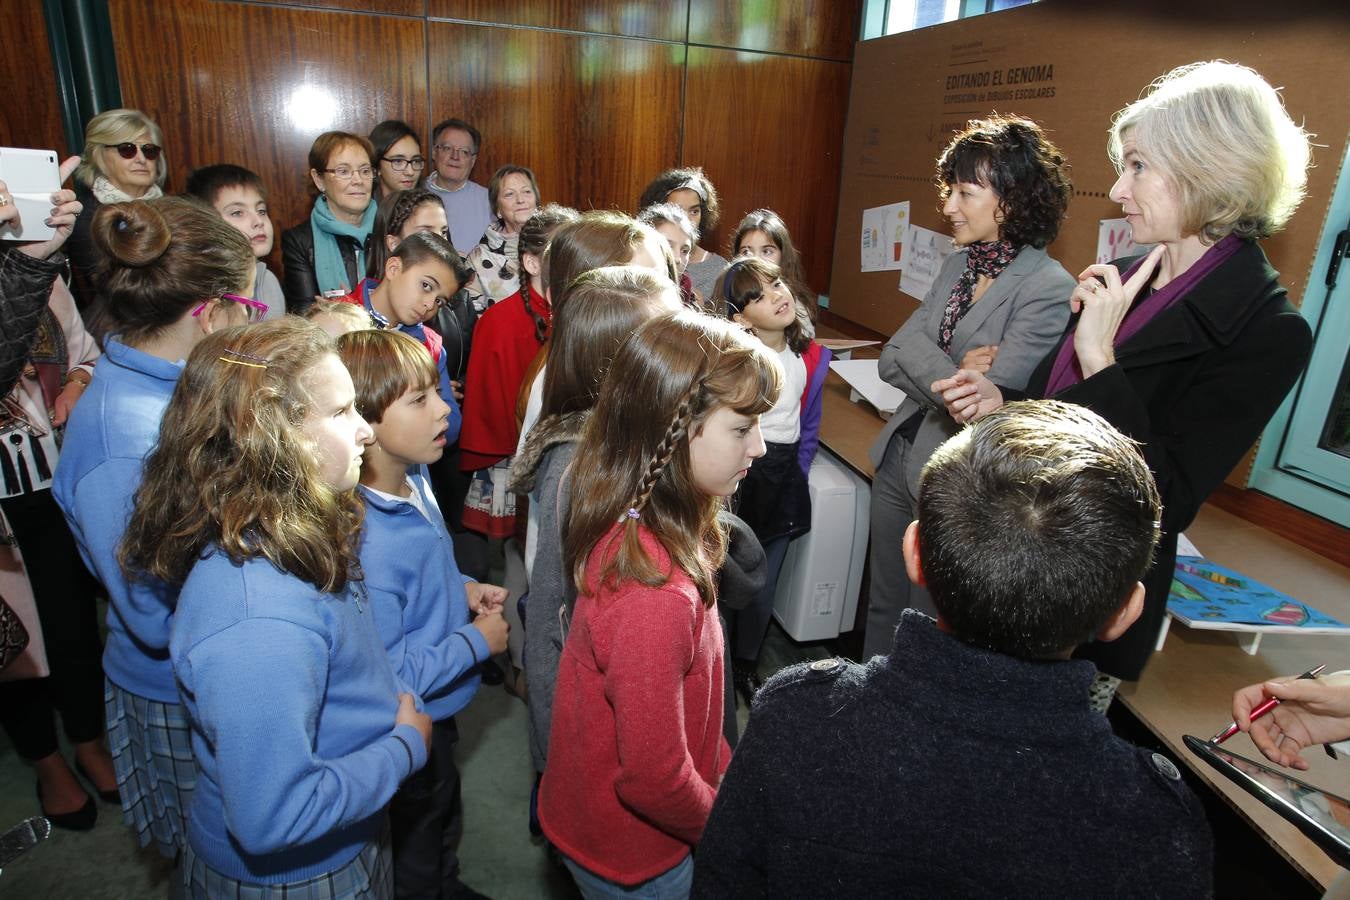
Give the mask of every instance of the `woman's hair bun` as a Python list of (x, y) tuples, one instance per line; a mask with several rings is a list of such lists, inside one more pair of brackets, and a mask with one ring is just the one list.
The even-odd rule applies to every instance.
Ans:
[(160, 258), (170, 245), (172, 236), (170, 229), (162, 214), (152, 204), (141, 201), (108, 204), (96, 211), (91, 227), (91, 234), (95, 243), (109, 258), (110, 263), (138, 268), (150, 265)]

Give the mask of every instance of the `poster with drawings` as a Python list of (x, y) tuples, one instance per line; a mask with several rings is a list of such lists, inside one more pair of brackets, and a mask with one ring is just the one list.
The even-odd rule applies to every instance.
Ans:
[(910, 203), (905, 201), (864, 210), (860, 244), (862, 272), (899, 270), (903, 243), (909, 224)]
[(1131, 227), (1125, 218), (1099, 219), (1099, 230), (1095, 263), (1104, 264), (1119, 258), (1146, 253), (1153, 245), (1138, 245), (1133, 241)]
[(898, 289), (921, 301), (929, 290), (945, 258), (955, 251), (950, 236), (918, 226), (911, 226), (905, 241), (901, 262), (901, 276)]

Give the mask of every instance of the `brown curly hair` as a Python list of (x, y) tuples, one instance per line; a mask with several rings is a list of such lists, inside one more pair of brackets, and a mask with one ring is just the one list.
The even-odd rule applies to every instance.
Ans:
[(356, 548), (364, 509), (355, 491), (338, 492), (321, 480), (318, 451), (301, 427), (312, 406), (306, 378), (325, 355), (337, 353), (333, 340), (315, 323), (289, 316), (253, 325), (226, 329), (206, 337), (192, 352), (163, 418), (158, 445), (148, 458), (130, 521), (119, 548), (119, 561), (129, 579), (147, 575), (178, 586), (208, 547), (216, 546), (236, 563), (259, 557), (326, 592), (340, 591), (360, 570)]
[(1000, 199), (1000, 237), (1014, 244), (1043, 248), (1054, 240), (1062, 223), (1073, 192), (1069, 166), (1065, 157), (1034, 121), (1018, 117), (994, 116), (990, 118), (970, 121), (966, 129), (955, 136), (936, 161), (936, 181), (941, 201), (945, 204), (953, 184), (960, 182), (983, 185), (992, 189)]

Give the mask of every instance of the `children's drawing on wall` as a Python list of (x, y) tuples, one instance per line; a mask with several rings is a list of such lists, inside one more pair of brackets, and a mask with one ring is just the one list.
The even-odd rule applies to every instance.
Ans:
[(1117, 259), (1146, 253), (1153, 245), (1138, 245), (1132, 239), (1130, 226), (1125, 218), (1099, 219), (1099, 231), (1095, 263), (1105, 264)]
[(913, 297), (922, 300), (930, 288), (945, 258), (954, 251), (951, 236), (918, 226), (911, 226), (905, 240), (900, 264), (901, 274), (899, 289)]
[(864, 210), (860, 245), (861, 253), (861, 272), (873, 272), (900, 269), (902, 246), (909, 224), (910, 203), (905, 201)]

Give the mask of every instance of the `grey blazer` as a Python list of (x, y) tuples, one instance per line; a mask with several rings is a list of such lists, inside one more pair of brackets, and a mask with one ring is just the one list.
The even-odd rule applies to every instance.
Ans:
[(963, 249), (948, 256), (921, 305), (888, 341), (879, 357), (880, 378), (906, 392), (906, 397), (872, 446), (869, 455), (875, 467), (879, 466), (896, 429), (917, 410), (927, 410), (916, 436), (906, 467), (906, 482), (912, 495), (917, 496), (919, 471), (937, 447), (960, 429), (948, 415), (940, 397), (930, 392), (931, 383), (954, 374), (957, 364), (970, 348), (994, 344), (1000, 349), (987, 376), (997, 384), (1022, 389), (1037, 365), (1055, 346), (1064, 332), (1070, 313), (1068, 301), (1076, 282), (1063, 267), (1042, 249), (1026, 246), (957, 324), (949, 356), (938, 347), (938, 335), (945, 307), (955, 283), (966, 266), (967, 254)]

